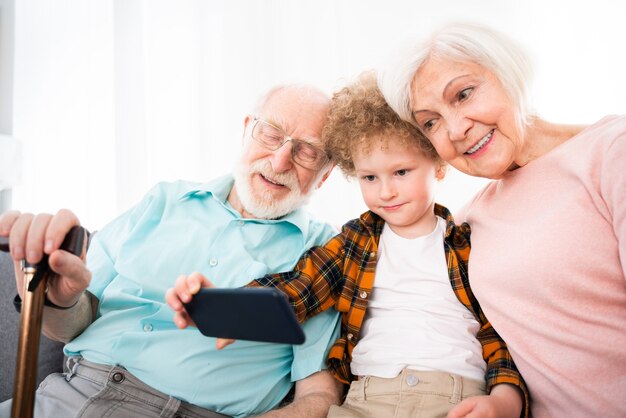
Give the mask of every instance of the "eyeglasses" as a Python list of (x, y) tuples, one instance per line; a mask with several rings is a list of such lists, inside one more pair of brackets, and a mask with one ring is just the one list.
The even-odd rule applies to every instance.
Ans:
[(266, 148), (270, 150), (274, 151), (282, 147), (286, 142), (291, 141), (292, 145), (292, 160), (297, 164), (307, 169), (314, 170), (318, 170), (328, 163), (330, 159), (324, 151), (308, 142), (294, 138), (288, 135), (280, 128), (255, 116), (252, 127), (252, 138)]

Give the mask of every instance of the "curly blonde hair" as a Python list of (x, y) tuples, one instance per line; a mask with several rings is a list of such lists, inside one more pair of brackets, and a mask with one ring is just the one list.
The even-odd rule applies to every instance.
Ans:
[(416, 146), (423, 152), (425, 156), (443, 165), (444, 164), (432, 145), (416, 127), (400, 118), (387, 103), (378, 87), (375, 74), (372, 70), (363, 73), (352, 83), (334, 93), (329, 111), (328, 120), (322, 133), (323, 140), (326, 151), (334, 163), (338, 165), (347, 177), (355, 177), (355, 167), (353, 161), (353, 157), (356, 152), (369, 152), (374, 145), (387, 147), (391, 140), (400, 140), (402, 145)]

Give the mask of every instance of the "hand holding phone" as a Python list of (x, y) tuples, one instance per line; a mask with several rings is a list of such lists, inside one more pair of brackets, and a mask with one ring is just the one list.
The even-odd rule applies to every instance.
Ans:
[(305, 335), (286, 296), (275, 289), (269, 288), (203, 288), (194, 296), (190, 302), (184, 304), (185, 308), (202, 334), (206, 336), (224, 338), (290, 344), (302, 344), (305, 340)]

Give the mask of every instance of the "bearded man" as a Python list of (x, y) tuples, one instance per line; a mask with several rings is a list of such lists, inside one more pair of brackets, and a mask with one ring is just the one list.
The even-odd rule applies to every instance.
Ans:
[[(241, 341), (224, 351), (217, 351), (215, 340), (202, 336), (197, 329), (179, 330), (173, 322), (173, 314), (163, 298), (178, 276), (195, 271), (220, 279), (219, 287), (238, 287), (266, 273), (289, 270), (309, 247), (323, 244), (337, 232), (328, 225), (314, 221), (301, 208), (313, 191), (322, 185), (332, 170), (332, 164), (324, 151), (321, 136), (329, 104), (327, 95), (310, 86), (279, 86), (266, 93), (252, 114), (244, 118), (244, 148), (235, 173), (201, 184), (182, 181), (158, 184), (135, 206), (96, 233), (85, 257), (77, 257), (58, 249), (66, 233), (80, 221), (71, 211), (63, 210), (55, 215), (8, 212), (0, 216), (0, 236), (9, 236), (12, 259), (37, 263), (45, 253), (56, 276), (49, 283), (43, 325), (45, 335), (67, 343), (64, 350), (69, 359), (67, 373), (49, 376), (37, 391), (35, 417), (212, 417), (261, 415), (267, 417), (325, 416), (330, 405), (339, 402), (341, 389), (325, 368), (326, 354), (338, 335), (338, 314), (333, 311), (313, 318), (304, 325), (306, 344), (296, 346)], [(293, 402), (278, 408), (295, 381)], [(10, 400), (0, 405), (0, 417), (9, 416)], [(22, 293), (23, 274), (16, 268), (17, 288)]]

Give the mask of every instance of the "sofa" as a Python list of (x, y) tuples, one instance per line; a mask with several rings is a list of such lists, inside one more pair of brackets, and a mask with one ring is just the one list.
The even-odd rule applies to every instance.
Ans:
[[(20, 314), (15, 311), (13, 300), (16, 293), (16, 289), (13, 262), (7, 253), (0, 252), (0, 402), (12, 397), (15, 366), (19, 332)], [(62, 371), (63, 363), (63, 344), (49, 339), (42, 335), (40, 342), (37, 376), (38, 383), (42, 381), (48, 374)]]

